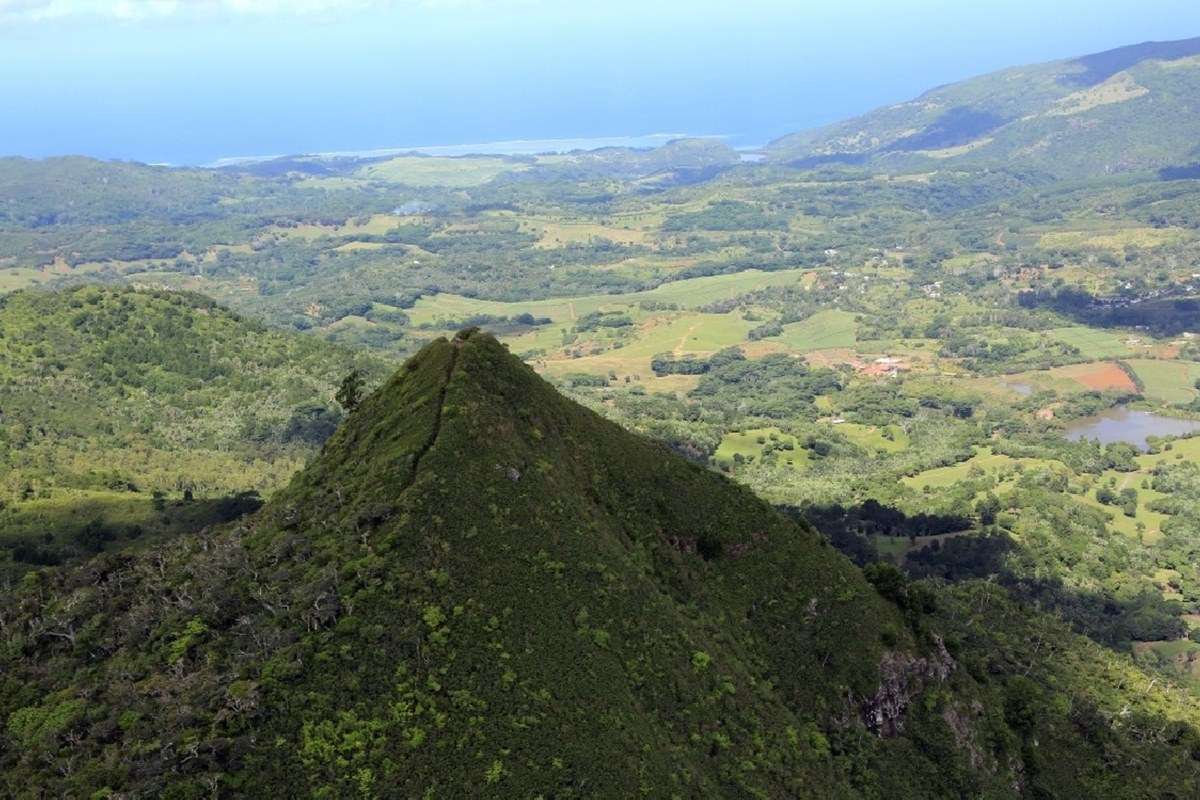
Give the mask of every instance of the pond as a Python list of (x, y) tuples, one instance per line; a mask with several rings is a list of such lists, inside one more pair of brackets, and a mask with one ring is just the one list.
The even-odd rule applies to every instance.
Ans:
[(1083, 418), (1069, 423), (1065, 432), (1066, 438), (1072, 441), (1087, 439), (1099, 440), (1103, 444), (1126, 442), (1143, 451), (1148, 449), (1147, 438), (1151, 436), (1179, 436), (1200, 431), (1200, 421), (1170, 417), (1150, 412), (1133, 410), (1119, 406), (1095, 416)]

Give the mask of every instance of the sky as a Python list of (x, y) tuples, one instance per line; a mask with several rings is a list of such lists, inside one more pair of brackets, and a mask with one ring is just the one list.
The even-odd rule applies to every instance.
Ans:
[(740, 0), (68, 0), (0, 0), (0, 154), (34, 157), (75, 154), (158, 163), (201, 164), (228, 157), (577, 137), (631, 136), (658, 133), (726, 136), (733, 145), (749, 146), (915, 96), (928, 88), (1001, 68), (1073, 56), (1146, 40), (1200, 37), (1200, 4), (1194, 0), (821, 0)]

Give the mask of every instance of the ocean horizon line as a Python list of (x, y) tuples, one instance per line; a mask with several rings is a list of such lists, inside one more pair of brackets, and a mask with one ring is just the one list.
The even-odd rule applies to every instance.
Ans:
[(471, 155), (532, 155), (602, 149), (608, 147), (656, 147), (680, 139), (732, 139), (732, 134), (693, 134), (681, 133), (656, 133), (620, 136), (576, 137), (517, 139), (458, 144), (423, 145), (304, 153), (284, 153), (265, 155), (223, 157), (200, 166), (215, 168), (262, 162), (291, 157), (322, 158), (373, 158), (412, 153), (438, 157), (457, 157)]

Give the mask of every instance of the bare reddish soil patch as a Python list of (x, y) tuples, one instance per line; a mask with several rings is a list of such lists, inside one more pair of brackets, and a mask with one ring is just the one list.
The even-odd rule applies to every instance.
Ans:
[(1099, 390), (1116, 390), (1136, 392), (1137, 388), (1127, 373), (1118, 364), (1111, 362), (1102, 362), (1062, 368), (1060, 374), (1064, 377), (1068, 377), (1090, 389)]

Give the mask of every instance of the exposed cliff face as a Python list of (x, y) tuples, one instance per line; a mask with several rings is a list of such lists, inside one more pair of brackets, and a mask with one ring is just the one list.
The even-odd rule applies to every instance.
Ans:
[(880, 682), (874, 694), (857, 702), (858, 717), (869, 730), (882, 737), (895, 737), (903, 732), (906, 711), (918, 695), (929, 685), (946, 681), (957, 666), (940, 636), (933, 635), (934, 651), (926, 656), (917, 656), (901, 651), (887, 651), (879, 662)]

